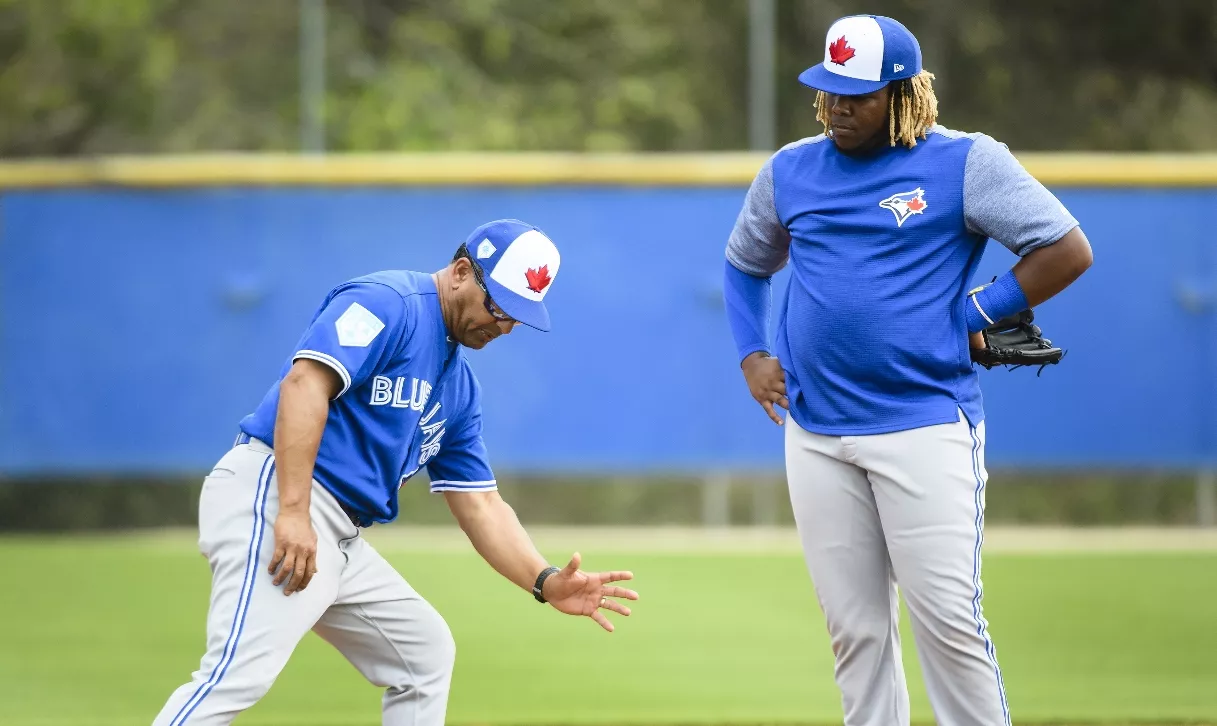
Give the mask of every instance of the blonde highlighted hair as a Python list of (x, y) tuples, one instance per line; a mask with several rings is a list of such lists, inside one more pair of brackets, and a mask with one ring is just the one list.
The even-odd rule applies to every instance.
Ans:
[[(934, 74), (923, 70), (917, 76), (892, 83), (889, 104), (889, 132), (890, 146), (896, 146), (898, 141), (910, 148), (915, 146), (918, 138), (925, 139), (929, 130), (937, 122), (938, 104), (932, 85)], [(818, 91), (816, 97), (817, 120), (825, 126), (826, 133), (831, 134), (831, 110), (828, 105), (826, 92)]]

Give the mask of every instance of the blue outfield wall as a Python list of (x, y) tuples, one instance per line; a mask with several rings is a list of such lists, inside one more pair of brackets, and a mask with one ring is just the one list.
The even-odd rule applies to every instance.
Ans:
[[(485, 390), (486, 435), (494, 465), (502, 471), (638, 472), (781, 468), (782, 436), (749, 397), (736, 363), (721, 300), (722, 249), (743, 198), (743, 186), (552, 186), (521, 187), (208, 187), (156, 189), (84, 187), (5, 191), (0, 202), (0, 474), (198, 471), (223, 454), (235, 434), (238, 420), (258, 402), (327, 289), (346, 278), (383, 268), (439, 269), (474, 225), (507, 215), (535, 222), (560, 243), (564, 265), (549, 299), (555, 327), (549, 335), (523, 329), (470, 357)], [(1063, 365), (1045, 370), (981, 371), (988, 412), (989, 466), (1114, 467), (1209, 465), (1217, 449), (1217, 337), (1212, 296), (1217, 294), (1217, 189), (1060, 188), (1054, 191), (1080, 220), (1094, 247), (1097, 264), (1075, 286), (1037, 312), (1050, 337), (1070, 349)], [(987, 280), (1016, 261), (1003, 247), (991, 242), (977, 280)]]

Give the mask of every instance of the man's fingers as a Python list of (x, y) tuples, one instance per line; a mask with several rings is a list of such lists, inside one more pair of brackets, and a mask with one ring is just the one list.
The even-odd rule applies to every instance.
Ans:
[(777, 413), (773, 409), (773, 405), (772, 401), (765, 401), (761, 404), (764, 408), (764, 412), (768, 414), (770, 419), (779, 426), (781, 426), (781, 418), (779, 418)]
[(630, 608), (614, 600), (609, 599), (605, 599), (599, 607), (609, 610), (628, 617), (631, 613)]
[(285, 595), (289, 595), (301, 589), (300, 585), (303, 581), (307, 571), (306, 557), (301, 554), (295, 560), (296, 564), (284, 589)]
[[(769, 392), (770, 400), (771, 404), (778, 406), (785, 410), (789, 411), (789, 403), (785, 393), (785, 388), (784, 383), (780, 383), (779, 385)], [(783, 422), (776, 412), (772, 405), (767, 409), (777, 425), (782, 425)]]
[(292, 574), (296, 566), (296, 554), (293, 548), (288, 548), (282, 560), (281, 566), (277, 570), (273, 583), (276, 586), (282, 584), (287, 577)]
[(312, 570), (315, 565), (315, 552), (305, 551), (297, 551), (294, 568), (285, 588), (285, 594), (289, 595), (304, 589), (307, 582), (311, 578)]
[(610, 621), (598, 610), (595, 610), (590, 617), (603, 628), (610, 633), (614, 631), (614, 627)]
[(601, 583), (605, 583), (630, 580), (633, 580), (633, 573), (629, 571), (611, 571), (597, 574)]
[(615, 587), (606, 587), (603, 591), (603, 596), (607, 597), (622, 598), (635, 601), (639, 599), (638, 592), (629, 589), (613, 586)]
[(772, 402), (767, 401), (763, 401), (762, 405), (768, 415), (776, 424), (781, 425), (782, 421), (775, 411)]
[(577, 571), (581, 563), (581, 554), (577, 552), (573, 554), (573, 555), (569, 563), (563, 570), (563, 574), (572, 575)]
[(276, 543), (276, 548), (268, 566), (268, 573), (274, 575), (282, 562), (286, 554), (286, 551), (283, 545)]
[(277, 561), (273, 566), (271, 572), (274, 576), (272, 584), (279, 586), (285, 578), (287, 573), (290, 569), (288, 560), (291, 556), (290, 549), (284, 548), (282, 554), (277, 557)]
[(314, 577), (317, 573), (316, 557), (315, 553), (311, 553), (306, 560), (304, 568), (304, 574), (298, 590), (302, 590), (308, 587)]

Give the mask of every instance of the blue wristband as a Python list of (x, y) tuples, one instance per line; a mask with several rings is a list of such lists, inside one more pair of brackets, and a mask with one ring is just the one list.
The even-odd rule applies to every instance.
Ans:
[(965, 314), (969, 333), (975, 333), (1001, 319), (1027, 309), (1029, 305), (1021, 286), (1011, 270), (990, 285), (967, 297)]

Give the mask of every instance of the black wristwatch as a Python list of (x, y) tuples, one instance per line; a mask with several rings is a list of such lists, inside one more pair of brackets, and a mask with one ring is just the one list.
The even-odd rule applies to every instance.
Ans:
[(558, 567), (551, 566), (546, 568), (539, 574), (532, 590), (534, 597), (538, 602), (543, 603), (547, 602), (542, 594), (543, 585), (546, 579), (551, 575), (560, 571)]

